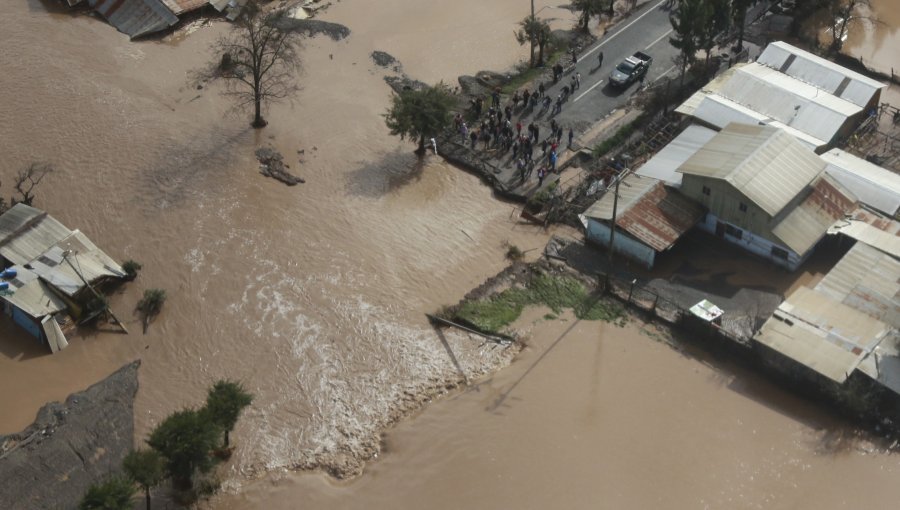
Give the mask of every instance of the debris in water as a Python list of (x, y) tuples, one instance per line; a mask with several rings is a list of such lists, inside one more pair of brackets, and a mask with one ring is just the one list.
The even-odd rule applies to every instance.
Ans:
[(263, 148), (256, 149), (256, 156), (260, 163), (260, 173), (266, 176), (271, 177), (284, 183), (290, 186), (300, 183), (305, 183), (305, 180), (291, 174), (286, 170), (287, 166), (283, 163), (283, 156), (277, 151), (271, 148)]

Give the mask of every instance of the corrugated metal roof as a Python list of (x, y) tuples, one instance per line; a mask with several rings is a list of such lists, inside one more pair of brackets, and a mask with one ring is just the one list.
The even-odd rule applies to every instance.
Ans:
[(841, 384), (855, 370), (858, 365), (892, 330), (888, 325), (811, 289), (800, 287), (791, 294), (765, 323), (755, 338), (759, 342)]
[(18, 204), (0, 216), (0, 255), (14, 264), (26, 264), (37, 257), (51, 246), (73, 233), (55, 219), (41, 210), (22, 204)]
[(891, 256), (863, 243), (856, 243), (816, 286), (815, 290), (822, 293), (835, 300), (895, 327), (900, 327), (900, 261)]
[(119, 31), (128, 35), (132, 38), (164, 30), (178, 22), (177, 16), (159, 0), (88, 0), (89, 4), (111, 24), (116, 27)]
[(198, 9), (209, 3), (208, 0), (161, 0), (165, 5), (173, 14), (178, 15)]
[(878, 90), (886, 85), (781, 41), (777, 41), (768, 45), (758, 58), (757, 62), (775, 69), (781, 72), (855, 104), (859, 106), (866, 106)]
[(863, 208), (859, 208), (845, 218), (837, 221), (828, 231), (829, 234), (843, 234), (882, 251), (896, 257), (900, 257), (900, 222)]
[(686, 161), (704, 145), (715, 136), (716, 131), (697, 125), (690, 125), (681, 133), (639, 168), (636, 173), (641, 176), (659, 179), (669, 184), (676, 186), (681, 185), (682, 174), (677, 172), (678, 167)]
[(617, 219), (617, 225), (633, 236), (658, 252), (668, 249), (688, 230), (695, 225), (703, 213), (702, 207), (671, 189), (658, 182)]
[(765, 66), (755, 63), (751, 63), (735, 67), (733, 76), (712, 91), (754, 111), (822, 140), (831, 141), (848, 119), (862, 110), (860, 106), (824, 92), (810, 85)]
[[(673, 245), (682, 234), (696, 224), (703, 212), (699, 205), (663, 185), (661, 181), (648, 177), (643, 177), (631, 174), (622, 181), (619, 190), (618, 212), (616, 220), (616, 225), (658, 252), (664, 251)], [(611, 221), (614, 193), (607, 193), (584, 213), (586, 217), (604, 221)]]
[(834, 222), (843, 217), (854, 209), (856, 205), (856, 198), (824, 172), (811, 185), (811, 190), (807, 197), (794, 207), (772, 230), (773, 234), (796, 253), (804, 254), (809, 250), (823, 237)]
[(900, 208), (900, 175), (839, 149), (833, 149), (820, 156), (827, 164), (826, 171), (858, 197), (860, 201), (891, 216), (895, 216)]
[(682, 165), (678, 172), (725, 180), (769, 214), (774, 217), (800, 193), (825, 168), (825, 163), (808, 148), (784, 131), (772, 127), (747, 125), (734, 123), (728, 125)]
[(0, 296), (0, 300), (6, 300), (34, 318), (38, 318), (67, 309), (65, 302), (54, 293), (39, 279), (37, 274), (21, 266), (12, 266), (17, 272), (16, 278), (10, 282), (10, 290), (14, 293), (6, 296)]
[[(636, 203), (639, 198), (649, 191), (652, 187), (660, 182), (659, 180), (647, 177), (643, 177), (633, 174), (629, 174), (622, 181), (619, 187), (619, 197), (617, 205), (618, 209), (618, 215), (622, 215), (625, 211)], [(611, 189), (585, 211), (584, 216), (591, 218), (608, 221), (612, 219), (612, 215), (614, 202), (614, 194)]]
[(99, 249), (85, 236), (80, 231), (75, 231), (71, 236), (61, 241), (30, 263), (33, 271), (46, 281), (66, 294), (72, 296), (81, 290), (84, 286), (82, 279), (92, 282), (104, 277), (125, 277), (124, 272), (119, 265)]

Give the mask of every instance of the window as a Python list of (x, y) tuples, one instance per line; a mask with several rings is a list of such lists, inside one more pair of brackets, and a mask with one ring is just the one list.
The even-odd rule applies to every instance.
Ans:
[(743, 234), (742, 230), (733, 226), (727, 223), (725, 227), (725, 232), (729, 235), (737, 239), (742, 239)]
[(783, 260), (787, 260), (789, 255), (788, 251), (776, 246), (772, 246), (771, 251), (771, 255), (774, 257), (779, 258)]
[(739, 210), (742, 212), (746, 213), (748, 208), (746, 204), (742, 202), (740, 202), (739, 205)]
[(704, 185), (703, 187), (702, 185), (702, 193), (705, 195), (709, 196), (711, 193), (711, 189), (708, 187)]

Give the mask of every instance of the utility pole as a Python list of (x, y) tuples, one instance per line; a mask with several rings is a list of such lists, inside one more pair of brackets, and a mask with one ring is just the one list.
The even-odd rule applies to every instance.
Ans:
[[(530, 36), (530, 65), (533, 66), (534, 64), (535, 42), (534, 35), (533, 32)], [(534, 0), (531, 0), (531, 19), (532, 25), (536, 21), (535, 17), (535, 13)]]
[(625, 167), (622, 171), (616, 178), (614, 192), (614, 199), (612, 215), (612, 221), (610, 227), (610, 236), (608, 248), (608, 264), (606, 281), (607, 287), (607, 291), (610, 287), (610, 276), (613, 271), (614, 263), (614, 242), (616, 230), (617, 211), (617, 207), (619, 195), (619, 186), (621, 182), (628, 174), (628, 161), (630, 157), (627, 153), (621, 156), (625, 163)]

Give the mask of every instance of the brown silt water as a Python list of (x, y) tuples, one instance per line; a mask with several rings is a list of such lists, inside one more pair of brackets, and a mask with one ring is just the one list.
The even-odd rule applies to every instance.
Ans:
[[(883, 508), (897, 500), (897, 460), (856, 437), (824, 412), (739, 369), (723, 367), (701, 355), (678, 352), (648, 336), (638, 322), (622, 328), (595, 323), (541, 320), (544, 310), (532, 310), (517, 326), (534, 342), (512, 366), (485, 380), (480, 374), (507, 365), (515, 354), (454, 331), (445, 334), (459, 367), (423, 317), (504, 268), (507, 242), (526, 250), (542, 247), (551, 233), (516, 221), (514, 206), (495, 199), (479, 180), (430, 156), (419, 162), (411, 145), (388, 135), (382, 117), (391, 95), (369, 53), (380, 49), (398, 58), (410, 76), (431, 83), (484, 69), (503, 69), (527, 54), (511, 34), (529, 6), (512, 0), (442, 2), (394, 0), (374, 4), (351, 0), (334, 3), (322, 17), (349, 26), (348, 40), (309, 39), (303, 49), (302, 91), (290, 102), (268, 109), (269, 128), (250, 130), (246, 114), (233, 115), (215, 83), (198, 89), (189, 83), (188, 74), (211, 58), (205, 49), (229, 25), (215, 21), (174, 37), (132, 43), (98, 18), (68, 11), (52, 0), (31, 0), (9, 4), (0, 22), (1, 191), (8, 195), (13, 174), (34, 160), (52, 162), (58, 170), (40, 187), (35, 205), (85, 233), (117, 260), (133, 258), (145, 266), (139, 278), (111, 297), (113, 310), (127, 321), (131, 334), (84, 331), (60, 354), (50, 355), (5, 321), (0, 321), (0, 432), (18, 431), (32, 421), (39, 406), (95, 383), (127, 361), (141, 357), (140, 388), (135, 405), (137, 443), (169, 412), (200, 403), (210, 382), (225, 377), (241, 380), (257, 397), (234, 431), (235, 455), (223, 469), (223, 493), (207, 504), (214, 508), (354, 508), (476, 507)], [(338, 483), (321, 474), (284, 474), (291, 468), (322, 467), (353, 474), (379, 449), (382, 431), (425, 398), (455, 384), (460, 368), (476, 383), (389, 430), (383, 451), (357, 479)], [(263, 144), (276, 147), (306, 184), (290, 188), (260, 175), (252, 151)], [(170, 298), (144, 336), (133, 309), (145, 288), (164, 288)], [(557, 27), (569, 27), (573, 13), (541, 0), (535, 7)]]

